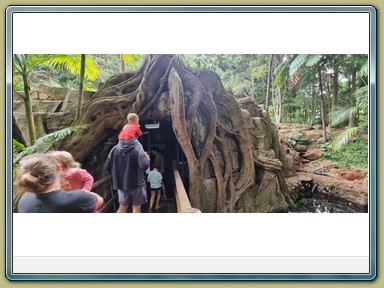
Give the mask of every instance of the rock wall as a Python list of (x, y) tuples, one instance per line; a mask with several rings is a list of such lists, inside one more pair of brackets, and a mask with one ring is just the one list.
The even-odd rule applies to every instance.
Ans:
[[(37, 138), (49, 133), (71, 126), (75, 117), (77, 104), (78, 91), (72, 90), (68, 88), (56, 87), (51, 87), (41, 84), (38, 90), (31, 90), (31, 101), (34, 114), (34, 118)], [(16, 122), (23, 134), (23, 135), (29, 146), (29, 134), (27, 126), (23, 101), (21, 99), (17, 94), (23, 95), (23, 92), (16, 92), (13, 96), (13, 112)], [(84, 91), (84, 103), (88, 102), (94, 93), (90, 91)]]
[[(272, 159), (282, 168), (282, 172), (285, 177), (289, 177), (296, 174), (294, 160), (280, 145), (276, 126), (271, 121), (268, 113), (260, 106), (256, 105), (252, 99), (248, 97), (238, 100), (242, 112), (245, 119), (246, 127), (248, 129), (253, 145), (254, 158), (268, 159)], [(240, 199), (237, 208), (237, 212), (287, 212), (289, 207), (292, 203), (288, 196), (284, 194), (280, 183), (275, 172), (256, 168), (256, 181), (255, 186), (250, 189)]]

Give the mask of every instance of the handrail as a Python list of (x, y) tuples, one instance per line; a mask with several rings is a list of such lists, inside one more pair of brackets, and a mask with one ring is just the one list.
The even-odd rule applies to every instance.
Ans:
[(109, 201), (99, 208), (97, 212), (100, 213), (105, 213), (116, 200), (118, 196), (118, 194), (115, 194)]
[[(113, 195), (110, 200), (102, 205), (97, 211), (99, 213), (105, 213), (116, 200), (118, 195), (118, 194)], [(94, 191), (98, 188), (107, 183), (112, 179), (112, 176), (110, 175), (105, 177), (95, 182), (94, 183), (92, 187), (92, 191)]]
[(112, 177), (110, 174), (109, 176), (107, 176), (93, 183), (93, 185), (91, 191), (93, 191), (109, 181), (110, 179), (111, 181)]
[(198, 209), (192, 207), (188, 197), (184, 186), (179, 173), (177, 169), (175, 168), (174, 167), (175, 188), (177, 211), (179, 213), (200, 213), (202, 212)]

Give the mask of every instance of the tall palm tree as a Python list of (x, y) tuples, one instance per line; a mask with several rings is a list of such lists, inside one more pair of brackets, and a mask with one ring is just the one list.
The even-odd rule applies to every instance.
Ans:
[[(39, 65), (43, 64), (68, 70), (74, 74), (79, 74), (84, 73), (83, 79), (86, 78), (90, 80), (96, 80), (100, 73), (100, 69), (94, 60), (90, 56), (85, 56), (87, 61), (83, 63), (84, 69), (81, 68), (81, 54), (68, 55), (70, 54), (15, 54), (13, 57), (13, 72), (14, 76), (19, 77), (23, 86), (24, 95), (18, 94), (22, 99), (24, 103), (28, 129), (30, 140), (30, 144), (33, 145), (36, 139), (36, 135), (33, 114), (30, 96), (31, 83), (30, 78), (36, 71)], [(82, 93), (78, 92), (81, 98)], [(78, 91), (81, 91), (80, 87)], [(82, 99), (78, 99), (82, 102)]]
[(53, 54), (50, 59), (44, 62), (44, 64), (50, 65), (56, 68), (59, 68), (69, 70), (72, 74), (79, 75), (79, 89), (76, 114), (75, 122), (79, 122), (81, 117), (82, 106), (83, 100), (83, 95), (84, 79), (95, 80), (99, 77), (100, 73), (100, 68), (91, 56), (84, 54)]
[(308, 54), (298, 54), (292, 62), (290, 66), (290, 75), (293, 76), (298, 73), (300, 74), (304, 66), (308, 67), (312, 67), (316, 65), (318, 77), (320, 94), (321, 106), (320, 108), (321, 112), (322, 125), (323, 133), (323, 137), (325, 142), (328, 140), (326, 131), (325, 110), (325, 104), (323, 90), (322, 85), (321, 62), (320, 62), (323, 57), (323, 54), (316, 54), (312, 55)]
[[(348, 143), (352, 136), (357, 134), (364, 129), (360, 126), (359, 119), (359, 115), (368, 115), (368, 83), (363, 79), (368, 76), (368, 57), (360, 55), (358, 56), (354, 55), (349, 58), (357, 58), (351, 63), (346, 63), (346, 66), (351, 66), (346, 68), (350, 70), (351, 77), (350, 94), (351, 96), (346, 98), (345, 101), (341, 101), (340, 105), (336, 106), (334, 111), (330, 112), (330, 118), (332, 125), (338, 125), (347, 121), (349, 127), (343, 132), (337, 136), (332, 145), (334, 151), (338, 150)], [(359, 78), (363, 86), (356, 88), (356, 78)]]
[[(36, 135), (33, 114), (31, 102), (30, 92), (31, 88), (30, 89), (31, 84), (30, 77), (33, 72), (37, 66), (47, 59), (46, 55), (20, 54), (13, 54), (13, 76), (17, 78), (18, 77), (20, 78), (23, 88), (23, 94), (17, 93), (23, 100), (25, 109), (26, 119), (29, 135), (30, 144), (33, 145), (36, 139)], [(15, 85), (13, 85), (14, 90)]]

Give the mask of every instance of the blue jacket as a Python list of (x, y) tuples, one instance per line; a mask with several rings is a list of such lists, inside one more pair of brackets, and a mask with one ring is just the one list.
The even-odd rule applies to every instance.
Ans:
[(141, 186), (146, 185), (145, 176), (145, 171), (150, 167), (150, 161), (146, 157), (146, 153), (140, 144), (125, 144), (117, 143), (111, 150), (108, 156), (107, 160), (105, 164), (105, 169), (111, 173), (112, 177), (112, 183), (113, 189), (127, 190), (136, 188)]

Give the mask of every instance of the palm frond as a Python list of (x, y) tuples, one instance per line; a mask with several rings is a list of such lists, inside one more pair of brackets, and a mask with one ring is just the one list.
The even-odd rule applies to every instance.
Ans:
[(300, 54), (295, 57), (295, 58), (292, 62), (289, 69), (289, 75), (292, 76), (293, 76), (298, 69), (303, 65), (306, 63), (308, 54)]
[(275, 77), (274, 76), (274, 80), (273, 84), (276, 85), (280, 85), (287, 80), (287, 78), (289, 74), (289, 67), (286, 63), (282, 63), (276, 68), (275, 73), (277, 73)]
[(354, 115), (356, 114), (357, 110), (355, 106), (351, 107), (346, 107), (336, 106), (335, 109), (335, 111), (330, 112), (329, 115), (332, 126), (340, 124), (348, 120)]
[(322, 57), (324, 55), (320, 54), (314, 54), (312, 55), (307, 55), (307, 59), (305, 63), (306, 66), (309, 67), (310, 67), (318, 63)]
[(355, 91), (354, 95), (356, 99), (356, 104), (359, 109), (363, 112), (367, 112), (368, 110), (368, 85), (367, 85), (360, 88), (359, 88)]
[(144, 56), (144, 54), (121, 54), (121, 56), (124, 61), (128, 66), (129, 68), (134, 69), (136, 67), (136, 63), (141, 60)]
[(339, 150), (349, 142), (352, 137), (352, 136), (356, 135), (359, 129), (359, 127), (353, 127), (346, 129), (346, 130), (338, 135), (332, 143), (332, 149), (333, 151), (337, 151)]
[(88, 127), (88, 125), (77, 125), (73, 126), (59, 130), (43, 136), (36, 140), (35, 144), (27, 147), (22, 151), (18, 154), (14, 160), (14, 164), (21, 160), (25, 156), (34, 153), (44, 153), (48, 151), (54, 145), (58, 142), (64, 140), (68, 136), (75, 132), (77, 132), (81, 129), (84, 129)]
[(100, 68), (94, 59), (88, 55), (86, 55), (85, 76), (84, 74), (85, 78), (86, 78), (93, 81), (94, 80), (95, 80), (99, 77), (100, 73)]
[(365, 62), (362, 66), (358, 73), (358, 75), (359, 77), (368, 76), (368, 57), (367, 60)]
[[(52, 54), (50, 58), (43, 61), (43, 63), (54, 67), (60, 69), (69, 70), (72, 74), (79, 75), (81, 67), (81, 54)], [(98, 78), (100, 74), (100, 69), (98, 65), (93, 58), (86, 54), (86, 62), (85, 73), (84, 77), (90, 80), (94, 80)]]

